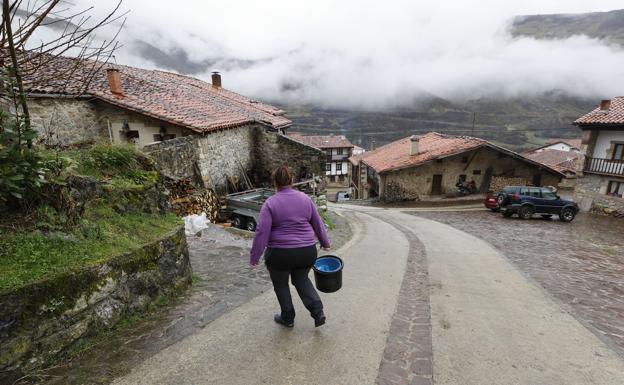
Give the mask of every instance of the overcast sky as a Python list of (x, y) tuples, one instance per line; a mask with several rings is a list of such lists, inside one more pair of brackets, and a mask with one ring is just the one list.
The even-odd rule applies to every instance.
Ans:
[[(583, 37), (576, 37), (563, 41), (538, 41), (528, 38), (512, 39), (506, 31), (510, 20), (514, 15), (603, 11), (624, 8), (623, 0), (449, 0), (443, 1), (421, 0), (313, 0), (247, 0), (180, 0), (174, 1), (124, 0), (123, 8), (130, 11), (126, 26), (119, 39), (127, 46), (116, 55), (119, 63), (153, 68), (154, 64), (137, 57), (131, 41), (139, 38), (168, 52), (177, 47), (183, 49), (196, 61), (213, 58), (231, 58), (255, 61), (249, 68), (221, 68), (225, 88), (264, 99), (294, 102), (312, 102), (328, 106), (360, 106), (371, 108), (404, 103), (423, 91), (450, 99), (495, 95), (515, 96), (557, 89), (584, 96), (609, 97), (624, 93), (624, 52)], [(110, 10), (111, 0), (78, 0), (76, 5), (95, 4), (97, 14)], [(195, 75), (209, 80), (210, 67), (204, 74)]]

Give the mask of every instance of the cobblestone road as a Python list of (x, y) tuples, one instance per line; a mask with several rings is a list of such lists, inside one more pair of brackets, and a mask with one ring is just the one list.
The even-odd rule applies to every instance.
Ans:
[(526, 221), (515, 218), (505, 219), (501, 215), (485, 211), (473, 212), (427, 212), (409, 213), (447, 224), (485, 240), (497, 248), (518, 268), (526, 275), (538, 283), (549, 293), (559, 301), (580, 321), (617, 352), (624, 357), (624, 220), (581, 214), (571, 223), (563, 223), (558, 220), (533, 219)]

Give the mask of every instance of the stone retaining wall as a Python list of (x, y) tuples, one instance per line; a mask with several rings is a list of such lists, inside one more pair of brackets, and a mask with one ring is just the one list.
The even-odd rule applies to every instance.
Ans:
[(606, 186), (609, 179), (618, 180), (616, 177), (609, 178), (591, 174), (585, 174), (581, 177), (577, 178), (575, 189), (575, 198), (579, 203), (582, 211), (590, 211), (601, 214), (618, 217), (624, 217), (624, 198), (614, 197), (606, 195)]
[(150, 303), (162, 295), (174, 293), (187, 287), (191, 282), (191, 271), (186, 240), (183, 227), (179, 227), (159, 240), (135, 250), (115, 257), (99, 265), (87, 267), (13, 290), (0, 292), (0, 371), (26, 371), (53, 362), (81, 339), (113, 326), (122, 318), (145, 310)]

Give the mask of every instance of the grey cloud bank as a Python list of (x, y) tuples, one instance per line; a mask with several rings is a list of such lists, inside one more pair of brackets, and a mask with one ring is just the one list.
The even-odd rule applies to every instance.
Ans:
[[(556, 89), (575, 95), (590, 97), (609, 97), (624, 93), (624, 50), (579, 35), (565, 40), (546, 41), (529, 38), (512, 38), (507, 29), (511, 19), (515, 15), (599, 11), (622, 8), (621, 1), (606, 0), (589, 2), (576, 0), (507, 2), (498, 0), (433, 2), (429, 1), (334, 1), (324, 0), (303, 2), (280, 0), (262, 1), (179, 1), (174, 3), (139, 0), (126, 0), (123, 6), (131, 11), (120, 39), (125, 45), (116, 56), (119, 63), (155, 68), (158, 61), (139, 53), (136, 40), (140, 40), (176, 57), (186, 56), (187, 60), (197, 64), (195, 76), (208, 80), (212, 69), (222, 70), (225, 88), (267, 100), (294, 103), (311, 103), (322, 106), (374, 108), (407, 105), (419, 96), (431, 94), (452, 100), (496, 95), (513, 97), (534, 94)], [(76, 6), (95, 4), (95, 13), (107, 11), (112, 5), (109, 1), (80, 1)]]

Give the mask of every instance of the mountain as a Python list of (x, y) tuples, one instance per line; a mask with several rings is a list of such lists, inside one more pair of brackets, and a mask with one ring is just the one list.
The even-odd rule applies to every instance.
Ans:
[(407, 108), (375, 112), (334, 109), (322, 109), (314, 106), (290, 105), (281, 105), (288, 112), (286, 116), (294, 122), (291, 131), (321, 135), (338, 134), (347, 136), (353, 143), (367, 149), (374, 143), (378, 146), (414, 134), (425, 133), (431, 131), (456, 135), (469, 135), (483, 138), (519, 151), (543, 145), (550, 138), (578, 138), (581, 132), (571, 124), (578, 117), (594, 108), (596, 100), (571, 97), (559, 92), (551, 92), (546, 94), (524, 98), (506, 99), (484, 98), (455, 103), (439, 98)]
[(624, 46), (624, 10), (616, 10), (608, 12), (601, 12), (578, 14), (563, 14), (541, 15), (519, 16), (514, 19), (511, 28), (511, 32), (513, 36), (528, 36), (540, 39), (561, 39), (570, 37), (576, 35), (585, 35), (589, 37), (603, 40), (608, 43), (617, 45)]

